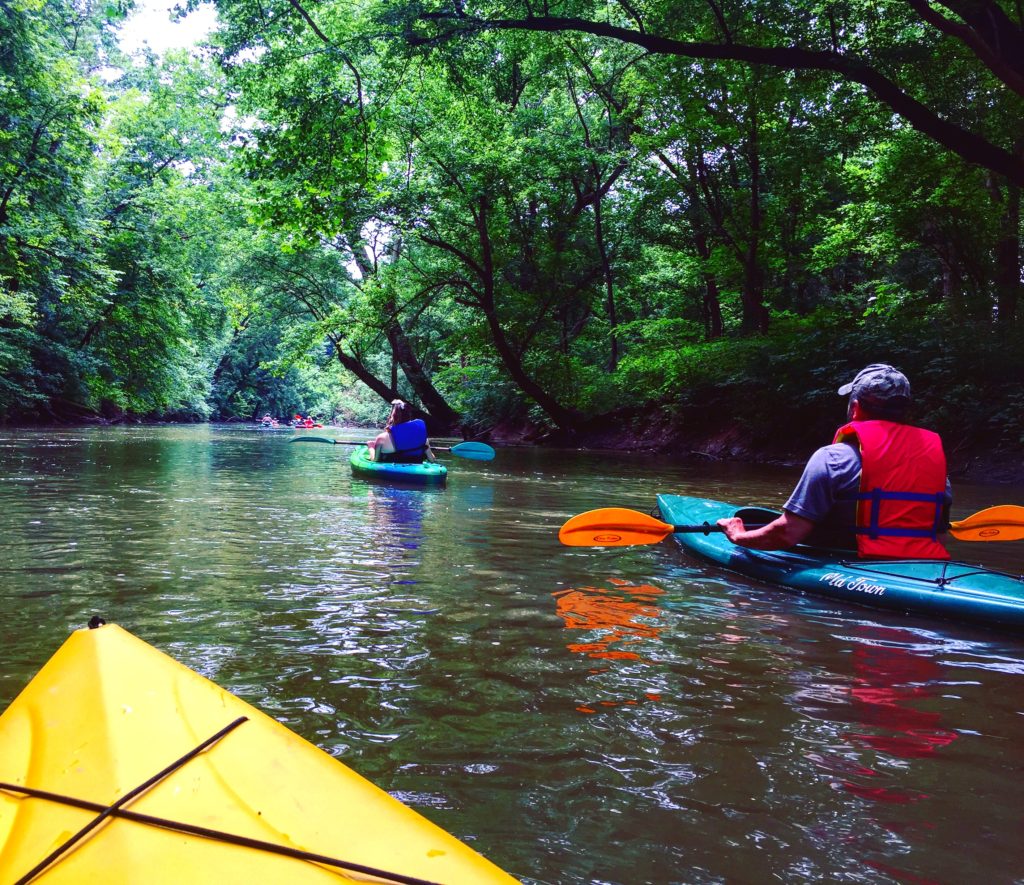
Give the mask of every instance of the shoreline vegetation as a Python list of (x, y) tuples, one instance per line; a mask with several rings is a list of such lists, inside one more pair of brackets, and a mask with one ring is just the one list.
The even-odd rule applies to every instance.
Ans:
[(956, 6), (957, 22), (913, 5), (821, 7), (801, 0), (792, 7), (756, 0), (729, 5), (653, 0), (640, 9), (571, 1), (565, 19), (542, 16), (519, 0), (480, 0), (472, 10), (404, 1), (266, 0), (256, 21), (248, 4), (213, 0), (218, 23), (205, 50), (125, 55), (115, 37), (132, 3), (52, 1), (1, 5), (0, 115), (0, 425), (29, 422), (226, 421), (300, 413), (378, 427), (394, 398), (411, 402), (433, 436), (569, 447), (652, 450), (700, 459), (801, 463), (843, 420), (837, 387), (870, 362), (890, 362), (909, 376), (916, 399), (912, 420), (943, 435), (953, 473), (1004, 482), (1024, 472), (1024, 257), (1022, 128), (1024, 20), (1002, 0)]
[[(548, 447), (614, 455), (625, 451), (637, 454), (669, 455), (681, 462), (755, 464), (800, 468), (816, 447), (831, 441), (831, 437), (813, 441), (806, 438), (802, 445), (788, 448), (778, 442), (768, 443), (751, 439), (737, 423), (704, 432), (684, 432), (666, 427), (639, 432), (628, 430), (595, 432), (568, 437), (538, 434), (537, 428), (505, 426), (496, 428), (484, 437), (496, 447)], [(980, 443), (970, 448), (958, 447), (948, 454), (950, 478), (993, 485), (1005, 484), (1024, 485), (1024, 462), (1019, 451), (1006, 450)], [(92, 420), (58, 421), (0, 425), (1, 430), (54, 430), (87, 427), (128, 425), (134, 426), (207, 423), (197, 419), (172, 421), (126, 415), (112, 420), (96, 415)], [(234, 418), (210, 423), (257, 428), (260, 421), (253, 419)], [(369, 433), (380, 428), (375, 425), (345, 422), (342, 426), (364, 430)], [(277, 430), (295, 430), (283, 422)]]
[[(745, 440), (738, 427), (708, 436), (639, 436), (632, 432), (595, 434), (570, 440), (562, 439), (537, 440), (528, 428), (517, 432), (510, 429), (486, 436), (495, 447), (524, 447), (536, 446), (572, 449), (585, 452), (617, 454), (626, 451), (640, 454), (669, 455), (683, 462), (709, 462), (768, 465), (801, 468), (816, 447), (831, 441), (827, 439), (803, 448), (786, 451), (777, 446), (758, 447)], [(986, 484), (1003, 484), (1024, 485), (1024, 465), (1020, 453), (981, 447), (968, 451), (955, 452), (948, 458), (951, 478)], [(85, 427), (128, 425), (133, 426), (205, 423), (198, 421), (168, 421), (128, 417), (116, 420), (98, 418), (90, 421), (37, 423), (0, 426), (1, 430), (45, 429), (52, 430)], [(233, 419), (208, 423), (257, 427), (258, 421)], [(372, 425), (345, 424), (368, 432), (376, 428)], [(283, 423), (279, 429), (290, 429)]]

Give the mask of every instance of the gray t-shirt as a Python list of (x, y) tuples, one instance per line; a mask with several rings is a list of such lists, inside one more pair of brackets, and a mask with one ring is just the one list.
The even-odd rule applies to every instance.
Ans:
[(800, 479), (783, 509), (819, 524), (834, 520), (836, 504), (841, 503), (846, 513), (839, 515), (847, 517), (838, 522), (848, 526), (853, 524), (855, 517), (855, 502), (851, 500), (839, 501), (840, 496), (850, 498), (859, 491), (861, 464), (860, 453), (855, 446), (845, 442), (824, 446), (815, 451), (807, 463)]
[[(814, 534), (806, 543), (833, 546), (856, 547), (853, 529), (856, 519), (856, 502), (850, 499), (860, 490), (861, 456), (857, 447), (847, 442), (840, 442), (824, 446), (815, 451), (809, 460), (798, 483), (783, 509), (816, 523)], [(946, 484), (947, 505), (952, 499), (948, 478)]]

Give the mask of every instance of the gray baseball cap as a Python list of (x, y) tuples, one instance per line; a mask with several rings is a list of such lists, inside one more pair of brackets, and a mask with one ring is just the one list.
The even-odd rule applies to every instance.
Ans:
[(870, 364), (859, 372), (852, 381), (840, 387), (838, 393), (843, 396), (852, 394), (856, 399), (880, 405), (890, 403), (894, 405), (902, 405), (909, 404), (911, 397), (911, 390), (909, 381), (905, 375), (894, 367), (887, 364)]

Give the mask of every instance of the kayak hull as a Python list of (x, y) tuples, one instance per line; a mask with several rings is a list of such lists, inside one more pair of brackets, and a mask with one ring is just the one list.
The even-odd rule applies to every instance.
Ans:
[[(744, 575), (793, 590), (831, 598), (842, 602), (1013, 629), (1024, 629), (1024, 579), (963, 562), (927, 560), (859, 560), (853, 551), (833, 551), (801, 547), (780, 551), (755, 551), (733, 545), (721, 532), (701, 533), (677, 533), (673, 536), (683, 549), (698, 557)], [(718, 519), (740, 515), (747, 523), (767, 522), (779, 515), (777, 511), (749, 508), (712, 500), (661, 494), (657, 499), (662, 519), (675, 525), (715, 525)]]
[[(76, 630), (0, 717), (0, 782), (109, 806), (238, 719), (244, 719), (221, 738), (125, 804), (124, 811), (305, 851), (395, 874), (438, 882), (512, 882), (516, 881), (467, 846), (271, 718), (118, 627), (107, 624), (94, 630)], [(257, 880), (272, 882), (384, 881), (325, 864), (117, 816), (106, 820), (32, 880), (44, 883), (216, 883)], [(0, 882), (15, 882), (95, 818), (96, 811), (21, 793), (9, 787), (0, 789)]]
[(350, 457), (350, 464), (354, 475), (362, 478), (393, 483), (434, 486), (443, 486), (447, 479), (447, 468), (435, 462), (428, 462), (409, 464), (370, 461), (368, 448), (362, 445), (353, 451)]

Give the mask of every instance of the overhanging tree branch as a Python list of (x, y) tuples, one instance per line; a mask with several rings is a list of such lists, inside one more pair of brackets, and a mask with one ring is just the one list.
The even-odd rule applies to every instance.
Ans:
[(989, 169), (1024, 187), (1024, 159), (945, 119), (901, 89), (896, 83), (859, 58), (839, 52), (810, 50), (797, 47), (766, 47), (732, 43), (687, 42), (595, 21), (571, 17), (535, 16), (518, 19), (485, 19), (457, 17), (449, 13), (424, 13), (418, 19), (441, 27), (437, 34), (427, 35), (411, 31), (405, 36), (411, 45), (432, 45), (487, 30), (522, 30), (553, 33), (573, 31), (616, 40), (641, 47), (651, 53), (698, 59), (735, 61), (797, 71), (805, 70), (829, 72), (861, 85), (912, 126), (970, 163)]
[(369, 145), (368, 124), (366, 120), (362, 78), (358, 68), (348, 53), (341, 50), (333, 43), (319, 27), (304, 7), (296, 0), (287, 0), (290, 4), (299, 14), (318, 38), (326, 45), (337, 52), (343, 63), (349, 70), (355, 81), (358, 105), (358, 117), (364, 141), (364, 172), (368, 173), (369, 163)]
[(926, 21), (941, 31), (963, 41), (994, 74), (1018, 94), (1024, 96), (1024, 29), (1012, 21), (998, 4), (984, 0), (939, 0), (940, 4), (961, 18), (963, 22), (950, 19), (932, 7), (928, 0), (908, 0), (909, 5)]

